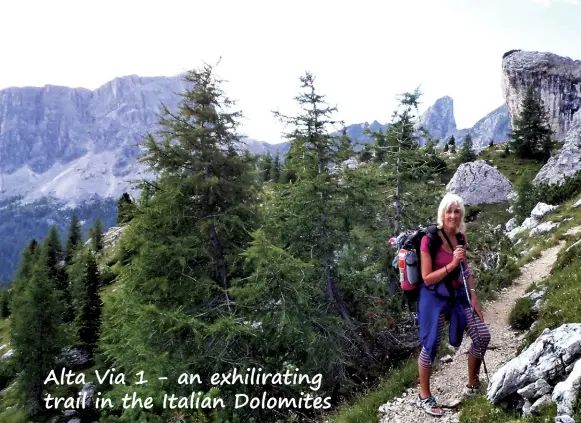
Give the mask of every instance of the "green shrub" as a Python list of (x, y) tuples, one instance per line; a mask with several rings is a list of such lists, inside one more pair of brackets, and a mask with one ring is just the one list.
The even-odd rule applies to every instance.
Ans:
[(560, 204), (577, 196), (581, 191), (581, 172), (579, 172), (574, 175), (569, 177), (565, 177), (563, 183), (559, 185), (550, 185), (544, 184), (536, 186), (536, 195), (537, 201), (539, 201), (554, 205)]
[(524, 330), (529, 329), (538, 317), (538, 312), (534, 311), (533, 308), (534, 302), (528, 297), (520, 297), (515, 303), (510, 313), (509, 318), (509, 324), (515, 329), (520, 330)]

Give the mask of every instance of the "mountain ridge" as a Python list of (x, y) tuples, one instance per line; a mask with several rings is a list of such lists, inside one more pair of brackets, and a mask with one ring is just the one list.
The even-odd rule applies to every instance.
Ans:
[[(136, 195), (132, 182), (147, 176), (137, 160), (142, 151), (139, 145), (146, 134), (155, 131), (162, 102), (171, 110), (176, 109), (181, 99), (179, 95), (187, 85), (180, 74), (173, 76), (140, 76), (132, 74), (113, 79), (92, 90), (84, 87), (74, 88), (49, 84), (39, 87), (11, 87), (0, 90), (0, 200), (20, 196), (26, 203), (48, 195), (73, 204), (90, 197), (117, 198), (124, 192)], [(453, 112), (453, 101), (448, 95), (439, 99), (425, 111), (420, 120), (423, 125), (441, 139), (441, 144), (452, 135), (464, 135), (468, 130), (456, 130)], [(347, 134), (355, 143), (369, 143), (373, 140), (365, 133), (365, 129), (385, 131), (388, 125), (375, 121), (353, 124), (346, 127)], [(288, 141), (276, 144), (245, 138), (246, 147), (252, 154), (277, 153), (284, 157), (290, 147)], [(489, 144), (477, 138), (474, 143), (476, 148)], [(490, 134), (495, 132), (485, 124), (481, 132)]]

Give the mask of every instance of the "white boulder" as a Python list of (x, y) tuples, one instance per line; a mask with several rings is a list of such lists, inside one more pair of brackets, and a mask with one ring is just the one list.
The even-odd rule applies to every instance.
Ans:
[(461, 196), (467, 205), (488, 204), (503, 202), (508, 200), (508, 197), (514, 190), (512, 183), (501, 173), (495, 168), (489, 165), (483, 160), (461, 164), (452, 178), (446, 187), (447, 191)]
[(530, 234), (528, 235), (533, 236), (549, 232), (560, 225), (559, 224), (551, 221), (549, 221), (540, 224), (531, 230)]
[(566, 372), (566, 367), (576, 361), (581, 355), (581, 323), (572, 323), (563, 325), (553, 330), (545, 329), (535, 342), (528, 347), (518, 356), (514, 358), (503, 366), (492, 376), (487, 391), (487, 397), (490, 402), (497, 403), (521, 389), (542, 378), (550, 384), (555, 378)]
[(570, 417), (574, 414), (573, 407), (578, 396), (578, 392), (581, 385), (581, 360), (578, 360), (566, 380), (556, 384), (552, 394), (552, 399), (557, 405), (557, 416), (565, 416)]
[(510, 232), (514, 229), (518, 227), (516, 217), (512, 217), (505, 225), (505, 228), (506, 232)]
[(542, 202), (538, 202), (535, 206), (531, 212), (530, 216), (535, 219), (540, 221), (545, 216), (551, 213), (558, 208), (558, 206), (550, 205)]

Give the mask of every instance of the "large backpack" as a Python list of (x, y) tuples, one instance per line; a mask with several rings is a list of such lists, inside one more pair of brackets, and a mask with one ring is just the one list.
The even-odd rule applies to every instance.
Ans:
[[(417, 303), (420, 288), (423, 283), (421, 268), (421, 254), (420, 250), (421, 242), (424, 236), (429, 236), (428, 246), (433, 264), (438, 251), (442, 244), (437, 225), (429, 225), (428, 227), (406, 232), (397, 237), (396, 244), (397, 252), (392, 264), (399, 277), (401, 287), (403, 291), (403, 296), (402, 301), (405, 306), (406, 302), (411, 312), (413, 306)], [(443, 283), (451, 297), (453, 297), (453, 287), (452, 280), (459, 275), (457, 272), (453, 272), (441, 281), (435, 285)], [(457, 234), (458, 243), (463, 244), (461, 233)], [(437, 285), (432, 287), (437, 293)]]

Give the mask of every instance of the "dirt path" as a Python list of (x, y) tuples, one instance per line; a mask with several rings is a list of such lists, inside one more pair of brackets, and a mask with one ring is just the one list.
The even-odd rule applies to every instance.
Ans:
[[(508, 317), (512, 306), (530, 284), (534, 282), (538, 282), (547, 277), (557, 257), (557, 253), (565, 243), (561, 243), (544, 251), (541, 257), (523, 266), (521, 274), (511, 287), (503, 290), (496, 301), (490, 302), (484, 310), (484, 318), (491, 331), (491, 341), (485, 359), (490, 377), (505, 363), (515, 356), (516, 347), (520, 344), (523, 335), (511, 329), (508, 324)], [(440, 418), (429, 416), (415, 405), (415, 401), (418, 391), (418, 387), (410, 389), (400, 397), (380, 407), (380, 423), (415, 423), (432, 420), (444, 423), (458, 422), (459, 411), (458, 406), (461, 400), (461, 392), (467, 381), (467, 352), (470, 342), (469, 338), (466, 334), (463, 343), (453, 356), (452, 362), (441, 365), (431, 378), (431, 390), (446, 413)], [(483, 368), (479, 379), (486, 382)]]

